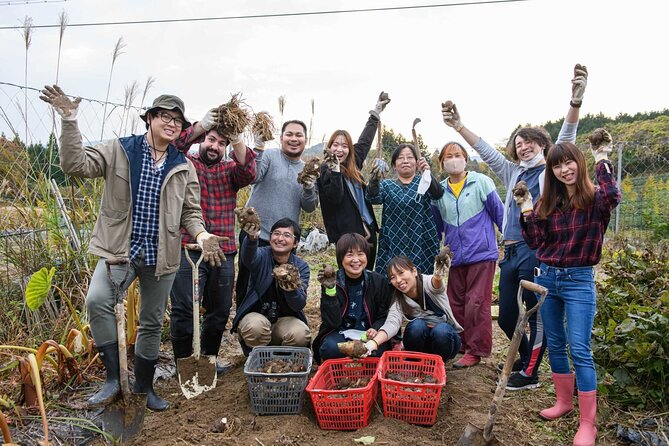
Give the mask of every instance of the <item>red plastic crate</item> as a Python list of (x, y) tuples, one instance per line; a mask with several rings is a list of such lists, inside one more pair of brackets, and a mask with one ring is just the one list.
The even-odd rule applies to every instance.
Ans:
[[(320, 428), (326, 430), (355, 430), (366, 426), (369, 422), (375, 400), (378, 394), (377, 371), (379, 358), (366, 358), (358, 360), (344, 358), (325, 360), (307, 386), (306, 390), (310, 395)], [(370, 382), (365, 387), (353, 389), (339, 390), (333, 389), (344, 377), (354, 381), (360, 378), (369, 378)]]
[[(420, 425), (431, 425), (435, 424), (442, 389), (446, 382), (446, 375), (444, 363), (441, 357), (437, 355), (403, 351), (388, 351), (383, 354), (378, 367), (378, 378), (381, 384), (384, 413), (385, 416)], [(409, 383), (393, 380), (386, 377), (389, 372), (398, 373), (410, 377), (422, 377), (422, 375), (430, 375), (436, 379), (436, 383)]]

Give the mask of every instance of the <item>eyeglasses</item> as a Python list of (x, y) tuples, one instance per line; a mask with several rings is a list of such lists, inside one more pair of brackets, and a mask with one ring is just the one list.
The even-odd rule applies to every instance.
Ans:
[(286, 239), (291, 239), (295, 237), (292, 233), (288, 232), (282, 232), (278, 230), (276, 230), (272, 232), (271, 235), (278, 238), (278, 237), (282, 237)]
[(175, 126), (179, 127), (183, 127), (184, 123), (184, 120), (180, 118), (171, 116), (170, 114), (163, 112), (158, 113), (159, 118), (160, 116), (161, 121), (167, 124), (168, 124), (173, 121), (174, 121)]

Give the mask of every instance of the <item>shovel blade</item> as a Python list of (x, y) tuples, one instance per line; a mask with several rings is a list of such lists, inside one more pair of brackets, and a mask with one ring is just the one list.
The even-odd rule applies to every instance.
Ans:
[(217, 379), (216, 370), (216, 356), (200, 356), (199, 359), (194, 356), (177, 359), (177, 364), (178, 378), (181, 390), (185, 397), (189, 399), (211, 390), (215, 388)]
[(457, 442), (457, 446), (497, 446), (502, 445), (492, 433), (490, 440), (489, 438), (487, 441), (484, 437), (483, 429), (479, 428), (471, 423), (468, 423), (465, 428), (464, 432)]
[(147, 394), (131, 394), (127, 396), (127, 403), (120, 395), (106, 407), (102, 414), (102, 429), (123, 443), (127, 441), (142, 431), (146, 406)]

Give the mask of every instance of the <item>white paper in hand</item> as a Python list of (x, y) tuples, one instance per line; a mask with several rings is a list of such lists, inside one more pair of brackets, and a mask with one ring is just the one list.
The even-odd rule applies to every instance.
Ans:
[(340, 330), (340, 334), (344, 335), (346, 339), (353, 340), (362, 340), (363, 336), (366, 332), (361, 330), (349, 329), (341, 331)]

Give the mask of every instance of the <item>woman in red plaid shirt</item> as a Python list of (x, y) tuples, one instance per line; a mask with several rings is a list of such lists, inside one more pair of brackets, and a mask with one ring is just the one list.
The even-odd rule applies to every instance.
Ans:
[[(577, 381), (580, 416), (579, 428), (574, 438), (574, 446), (594, 445), (596, 437), (596, 375), (590, 341), (596, 307), (594, 268), (601, 258), (602, 242), (613, 210), (619, 203), (621, 197), (614, 178), (612, 165), (608, 158), (611, 147), (611, 137), (605, 129), (598, 129), (590, 137), (599, 188), (590, 181), (585, 156), (574, 144), (565, 142), (553, 145), (547, 154), (545, 182), (542, 196), (535, 206), (524, 182), (520, 182), (513, 190), (514, 198), (521, 211), (520, 222), (523, 236), (530, 248), (537, 249), (537, 258), (541, 263), (534, 281), (550, 290), (541, 310), (548, 345), (549, 357), (557, 400), (556, 405), (539, 413), (544, 419), (553, 420), (573, 410), (574, 377)], [(571, 373), (567, 348), (568, 343), (576, 375)]]

